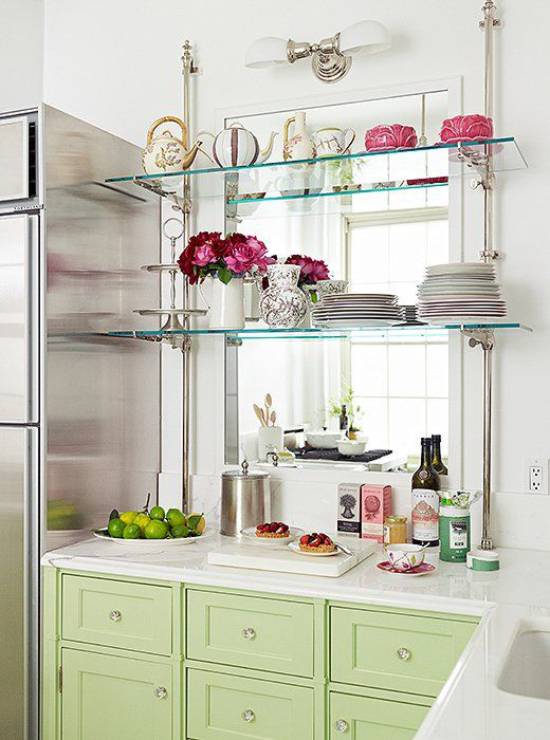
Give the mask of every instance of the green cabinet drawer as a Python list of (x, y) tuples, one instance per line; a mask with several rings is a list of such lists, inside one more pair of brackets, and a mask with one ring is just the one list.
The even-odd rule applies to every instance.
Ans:
[(430, 707), (338, 693), (330, 693), (330, 729), (327, 736), (331, 740), (399, 740), (409, 740), (413, 738)]
[(304, 687), (279, 684), (274, 682), (252, 679), (195, 669), (187, 669), (187, 737), (193, 740), (220, 740), (252, 738), (256, 740), (314, 740), (314, 689)]
[(314, 672), (314, 608), (312, 604), (300, 603), (274, 598), (266, 598), (196, 590), (188, 590), (187, 595), (187, 645), (186, 656), (191, 659), (231, 666), (251, 668), (290, 675), (311, 678)]
[(143, 584), (65, 574), (62, 580), (62, 614), (61, 633), (63, 639), (91, 644), (120, 648), (167, 656), (172, 654), (172, 592), (169, 586)]
[(61, 697), (61, 735), (64, 740), (155, 740), (176, 740), (180, 735), (174, 707), (179, 698), (174, 696), (171, 666), (146, 660), (118, 657), (65, 648), (61, 652), (61, 663), (63, 671), (63, 685)]
[(386, 689), (436, 697), (477, 625), (472, 623), (455, 621), (451, 619), (339, 607), (331, 607), (330, 614), (331, 645), (330, 650), (330, 675), (333, 682)]

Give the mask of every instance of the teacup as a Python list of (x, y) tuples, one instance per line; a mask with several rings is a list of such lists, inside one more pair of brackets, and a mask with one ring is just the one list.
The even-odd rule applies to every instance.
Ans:
[(315, 147), (317, 157), (331, 156), (348, 153), (356, 135), (354, 130), (349, 128), (344, 130), (336, 127), (327, 127), (316, 130), (312, 136)]
[(400, 572), (408, 571), (418, 567), (424, 562), (425, 554), (425, 547), (420, 545), (404, 543), (388, 545), (386, 552), (393, 570)]

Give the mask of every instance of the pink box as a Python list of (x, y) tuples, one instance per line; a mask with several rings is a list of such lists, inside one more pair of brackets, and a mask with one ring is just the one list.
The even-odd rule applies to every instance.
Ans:
[(363, 484), (361, 488), (361, 537), (383, 543), (384, 523), (385, 516), (392, 514), (392, 487), (388, 485)]

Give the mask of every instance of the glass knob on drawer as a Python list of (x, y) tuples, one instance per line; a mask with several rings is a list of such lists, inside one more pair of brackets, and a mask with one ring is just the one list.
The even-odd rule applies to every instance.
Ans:
[(156, 688), (154, 692), (156, 697), (160, 699), (165, 699), (167, 696), (167, 689), (161, 686)]
[(401, 647), (397, 650), (397, 654), (398, 656), (401, 660), (408, 661), (412, 656), (412, 655), (411, 651), (406, 648), (402, 647)]
[(340, 719), (335, 722), (335, 725), (336, 731), (343, 733), (347, 732), (349, 728), (348, 722), (346, 720)]
[(252, 640), (256, 637), (256, 633), (254, 629), (250, 627), (242, 629), (242, 636), (243, 638), (248, 640)]
[(242, 719), (246, 722), (251, 722), (255, 720), (255, 713), (250, 709), (246, 709), (242, 714)]
[(109, 616), (110, 620), (114, 622), (118, 622), (121, 620), (122, 616), (121, 612), (117, 610), (112, 610), (114, 611), (111, 611)]

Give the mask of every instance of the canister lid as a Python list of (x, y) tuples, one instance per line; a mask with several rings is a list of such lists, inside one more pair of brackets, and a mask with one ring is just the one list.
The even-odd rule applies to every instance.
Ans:
[(223, 472), (221, 477), (225, 479), (242, 479), (253, 480), (269, 478), (269, 474), (263, 471), (257, 470), (249, 470), (249, 465), (246, 460), (241, 464), (241, 468), (237, 468)]

